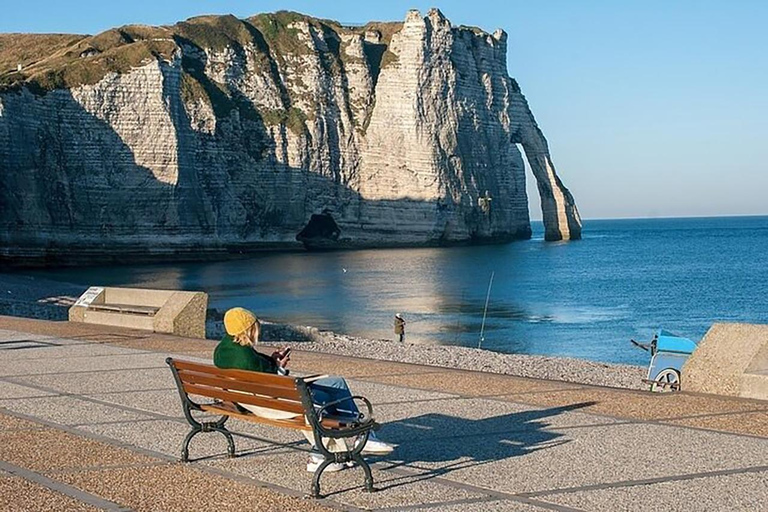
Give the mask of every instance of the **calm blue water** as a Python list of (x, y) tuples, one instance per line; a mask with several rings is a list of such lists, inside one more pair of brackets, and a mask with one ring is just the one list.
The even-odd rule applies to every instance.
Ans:
[(629, 345), (629, 338), (646, 339), (660, 326), (698, 341), (714, 321), (730, 321), (768, 323), (768, 217), (719, 218), (584, 221), (584, 240), (570, 243), (544, 243), (541, 223), (534, 225), (534, 240), (499, 246), (377, 250), (322, 253), (263, 254), (243, 261), (50, 270), (31, 273), (45, 278), (78, 283), (199, 290), (210, 293), (211, 307), (225, 309), (237, 305), (247, 307), (268, 320), (314, 326), (366, 337), (392, 338), (392, 317), (397, 311), (405, 314), (409, 342), (477, 346), (490, 274), (495, 272), (482, 347), (504, 352), (569, 356), (608, 362), (647, 364), (647, 354)]

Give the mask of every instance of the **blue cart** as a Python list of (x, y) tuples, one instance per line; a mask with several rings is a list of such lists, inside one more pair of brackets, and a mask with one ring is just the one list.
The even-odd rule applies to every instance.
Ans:
[(676, 391), (681, 389), (681, 371), (684, 363), (697, 347), (697, 343), (689, 339), (681, 337), (660, 328), (648, 344), (630, 340), (634, 345), (651, 353), (651, 358), (647, 378), (642, 381), (650, 385), (650, 390), (655, 392)]

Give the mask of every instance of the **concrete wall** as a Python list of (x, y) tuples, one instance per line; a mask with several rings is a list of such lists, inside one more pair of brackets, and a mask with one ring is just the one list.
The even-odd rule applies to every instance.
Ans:
[[(91, 286), (69, 310), (69, 321), (108, 325), (173, 334), (186, 337), (205, 338), (205, 325), (208, 296), (202, 292), (177, 291), (108, 287), (102, 288)], [(139, 314), (128, 312), (107, 311), (99, 308), (110, 305), (135, 306), (154, 308), (153, 314)]]
[(768, 400), (768, 325), (746, 324), (713, 324), (682, 369), (682, 386), (684, 390), (697, 392)]

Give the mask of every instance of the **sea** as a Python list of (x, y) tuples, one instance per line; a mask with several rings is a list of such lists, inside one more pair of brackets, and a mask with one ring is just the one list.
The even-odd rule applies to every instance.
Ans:
[(750, 217), (584, 220), (582, 240), (570, 242), (544, 242), (542, 223), (533, 222), (533, 239), (504, 245), (313, 252), (262, 253), (243, 259), (216, 262), (46, 269), (25, 274), (77, 284), (199, 290), (209, 293), (209, 307), (225, 310), (235, 306), (247, 307), (268, 321), (311, 326), (360, 337), (394, 340), (393, 317), (398, 312), (406, 318), (406, 343), (468, 346), (509, 353), (573, 357), (610, 363), (647, 364), (649, 355), (631, 344), (629, 339), (649, 340), (660, 327), (698, 342), (714, 322), (768, 323), (768, 216)]

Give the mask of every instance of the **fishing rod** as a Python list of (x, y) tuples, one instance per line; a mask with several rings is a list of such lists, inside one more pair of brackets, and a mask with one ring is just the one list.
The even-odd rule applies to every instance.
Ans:
[(462, 291), (461, 299), (456, 316), (457, 316), (457, 320), (455, 330), (455, 337), (454, 344), (459, 346), (459, 340), (461, 333), (462, 326), (461, 323), (461, 309), (463, 306), (465, 301), (465, 297), (466, 291)]
[(489, 304), (489, 299), (492, 285), (495, 273), (495, 271), (492, 271), (488, 287), (483, 316), (481, 327), (480, 337), (478, 343), (478, 349), (481, 348), (482, 343), (484, 340), (484, 328), (486, 320), (488, 304)]

